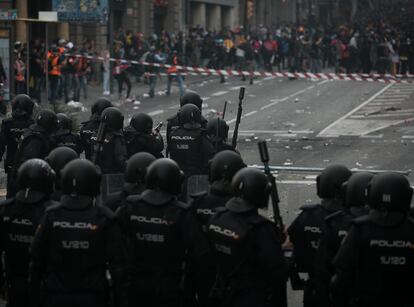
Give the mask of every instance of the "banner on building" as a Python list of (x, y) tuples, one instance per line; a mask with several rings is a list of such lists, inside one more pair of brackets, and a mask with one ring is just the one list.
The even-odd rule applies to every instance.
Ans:
[(16, 20), (18, 17), (17, 10), (13, 9), (4, 10), (0, 9), (0, 20)]
[(58, 17), (59, 21), (68, 22), (107, 22), (109, 13), (108, 0), (53, 0), (53, 10), (58, 12)]

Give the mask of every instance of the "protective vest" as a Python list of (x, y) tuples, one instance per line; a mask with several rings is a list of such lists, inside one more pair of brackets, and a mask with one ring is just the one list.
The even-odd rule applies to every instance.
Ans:
[[(47, 211), (45, 226), (50, 229), (52, 239), (48, 246), (48, 259), (46, 272), (50, 272), (46, 278), (45, 285), (46, 290), (55, 291), (63, 289), (67, 292), (75, 291), (102, 291), (107, 287), (105, 275), (106, 261), (107, 227), (110, 218), (110, 214), (107, 209), (101, 206), (84, 206), (79, 210), (71, 209), (70, 211), (61, 206), (50, 207)], [(78, 203), (73, 206), (79, 206)]]
[(169, 150), (171, 159), (175, 160), (178, 164), (187, 177), (194, 174), (201, 174), (204, 166), (203, 163), (203, 156), (201, 150), (202, 137), (203, 137), (201, 129), (186, 129), (182, 127), (177, 129), (170, 132), (170, 140), (168, 148)]
[(129, 196), (125, 209), (126, 213), (124, 217), (125, 221), (122, 221), (127, 229), (128, 235), (133, 243), (133, 256), (132, 258), (135, 263), (135, 269), (137, 274), (141, 273), (145, 275), (159, 275), (163, 276), (170, 275), (180, 275), (182, 262), (185, 256), (185, 248), (179, 234), (181, 230), (182, 224), (181, 220), (185, 211), (180, 202), (173, 200), (162, 205), (153, 205), (145, 202), (138, 196)]
[(170, 74), (174, 74), (178, 72), (178, 70), (176, 66), (177, 64), (178, 66), (178, 58), (175, 54), (172, 58), (171, 63), (172, 66), (167, 69), (167, 73)]
[(217, 213), (211, 219), (207, 226), (207, 235), (210, 241), (219, 266), (219, 271), (227, 287), (233, 288), (243, 288), (254, 287), (265, 288), (265, 282), (263, 279), (263, 272), (260, 272), (257, 260), (257, 251), (254, 246), (254, 228), (260, 225), (268, 222), (262, 217), (256, 214), (248, 216), (231, 212), (224, 208), (219, 208)]
[(5, 144), (2, 145), (7, 147), (7, 152), (5, 162), (5, 171), (8, 172), (12, 169), (15, 158), (16, 151), (19, 143), (23, 134), (28, 127), (35, 122), (30, 118), (24, 119), (17, 119), (11, 118), (3, 120), (1, 129), (2, 133), (5, 137)]
[(16, 278), (28, 278), (29, 262), (29, 248), (33, 240), (35, 232), (45, 210), (45, 206), (42, 204), (23, 204), (15, 200), (10, 200), (3, 204), (2, 210), (0, 216), (2, 227), (2, 232), (1, 234), (4, 245), (6, 268), (6, 276), (8, 280)]
[(212, 216), (216, 213), (216, 209), (219, 207), (223, 207), (226, 203), (232, 196), (223, 194), (221, 195), (213, 193), (202, 192), (197, 194), (191, 195), (192, 198), (191, 203), (194, 212), (197, 219), (200, 223), (204, 232), (207, 232), (207, 225)]
[(80, 135), (82, 146), (85, 152), (85, 155), (86, 159), (90, 160), (91, 159), (93, 147), (92, 138), (97, 132), (99, 127), (100, 122), (97, 120), (89, 120), (91, 121), (83, 122), (80, 131)]
[(49, 75), (54, 76), (60, 76), (61, 74), (61, 66), (59, 63), (59, 58), (61, 57), (56, 55), (51, 57), (50, 66), (51, 66), (50, 68)]
[(295, 249), (295, 261), (298, 267), (299, 272), (305, 272), (312, 274), (314, 270), (314, 262), (315, 254), (318, 248), (321, 235), (324, 229), (325, 221), (325, 217), (334, 212), (329, 212), (319, 205), (307, 205), (300, 208), (303, 210), (297, 218), (296, 218), (288, 229), (288, 232)]
[(375, 223), (369, 215), (356, 220), (355, 227), (351, 230), (357, 232), (359, 240), (358, 245), (359, 256), (358, 271), (355, 290), (361, 306), (413, 306), (414, 302), (410, 280), (412, 279), (412, 273), (414, 269), (414, 221), (409, 219), (397, 224), (393, 227), (389, 226), (382, 226)]

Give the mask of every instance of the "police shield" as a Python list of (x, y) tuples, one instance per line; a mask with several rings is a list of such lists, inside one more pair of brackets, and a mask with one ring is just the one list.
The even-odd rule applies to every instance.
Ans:
[(192, 175), (187, 179), (186, 186), (186, 195), (188, 200), (190, 197), (190, 195), (201, 192), (206, 191), (208, 191), (209, 184), (207, 175)]
[(119, 192), (122, 191), (125, 180), (125, 176), (122, 172), (117, 174), (106, 174), (102, 176), (101, 187), (101, 198), (104, 203), (110, 196), (113, 196)]

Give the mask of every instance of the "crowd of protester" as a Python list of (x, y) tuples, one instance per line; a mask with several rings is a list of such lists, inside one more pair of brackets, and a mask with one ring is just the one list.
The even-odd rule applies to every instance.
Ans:
[[(29, 87), (31, 96), (39, 102), (44, 88), (47, 74), (49, 79), (49, 102), (63, 98), (66, 103), (71, 100), (79, 101), (88, 97), (88, 83), (96, 84), (103, 79), (103, 95), (110, 95), (110, 75), (117, 81), (119, 98), (124, 98), (122, 94), (124, 83), (127, 88), (125, 98), (129, 98), (133, 81), (144, 81), (149, 83), (149, 95), (153, 98), (158, 72), (164, 72), (175, 75), (168, 80), (167, 93), (172, 81), (177, 80), (181, 94), (183, 90), (183, 80), (176, 71), (163, 71), (153, 67), (127, 63), (123, 61), (110, 62), (109, 57), (127, 60), (133, 60), (218, 69), (231, 69), (253, 71), (280, 71), (320, 73), (324, 68), (339, 73), (347, 73), (414, 74), (414, 33), (413, 28), (414, 4), (407, 1), (397, 5), (391, 3), (372, 8), (368, 6), (359, 9), (352, 22), (327, 27), (320, 24), (310, 24), (299, 25), (293, 24), (275, 25), (268, 27), (260, 25), (255, 29), (237, 28), (218, 31), (210, 31), (200, 27), (194, 27), (185, 32), (172, 33), (165, 31), (147, 36), (143, 33), (120, 29), (115, 32), (113, 44), (110, 49), (98, 52), (94, 42), (86, 39), (80, 47), (63, 39), (58, 39), (48, 49), (48, 71), (46, 72), (45, 44), (38, 39), (30, 43), (28, 58), (25, 44), (16, 41), (13, 60), (15, 94), (25, 93)], [(92, 61), (75, 55), (103, 56), (103, 61)], [(221, 76), (221, 82), (225, 82), (225, 78)], [(27, 77), (27, 65), (30, 72)]]

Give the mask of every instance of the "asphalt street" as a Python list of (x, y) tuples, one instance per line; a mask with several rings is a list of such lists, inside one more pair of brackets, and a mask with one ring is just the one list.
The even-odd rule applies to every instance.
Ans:
[[(391, 84), (350, 81), (307, 80), (293, 80), (270, 77), (255, 79), (252, 86), (236, 77), (229, 78), (226, 83), (220, 85), (218, 77), (199, 77), (187, 78), (187, 88), (198, 92), (204, 98), (203, 112), (206, 117), (214, 116), (223, 109), (224, 102), (229, 101), (225, 118), (232, 131), (234, 127), (238, 103), (238, 93), (240, 86), (246, 86), (246, 92), (243, 104), (243, 115), (239, 130), (238, 149), (247, 163), (251, 165), (261, 165), (257, 147), (257, 140), (268, 140), (271, 165), (290, 167), (315, 167), (322, 168), (334, 163), (340, 163), (352, 168), (375, 170), (391, 170), (408, 171), (414, 168), (414, 162), (411, 155), (414, 148), (414, 86), (406, 84)], [(281, 171), (276, 174), (281, 201), (281, 209), (285, 223), (289, 224), (299, 211), (300, 206), (317, 201), (315, 185), (316, 172)], [(178, 87), (174, 87), (171, 96), (165, 96), (165, 79), (158, 84), (156, 97), (152, 99), (147, 97), (148, 88), (141, 83), (134, 84), (133, 93), (137, 98), (133, 101), (126, 102), (110, 97), (114, 102), (125, 113), (125, 125), (134, 113), (144, 112), (152, 116), (155, 124), (161, 121), (165, 122), (167, 118), (177, 112), (179, 105)], [(88, 119), (93, 98), (99, 97), (98, 90), (92, 88), (89, 100), (74, 114), (80, 121)], [(301, 294), (289, 292), (289, 306), (300, 306)], [(414, 182), (413, 174), (409, 173), (410, 182)]]

